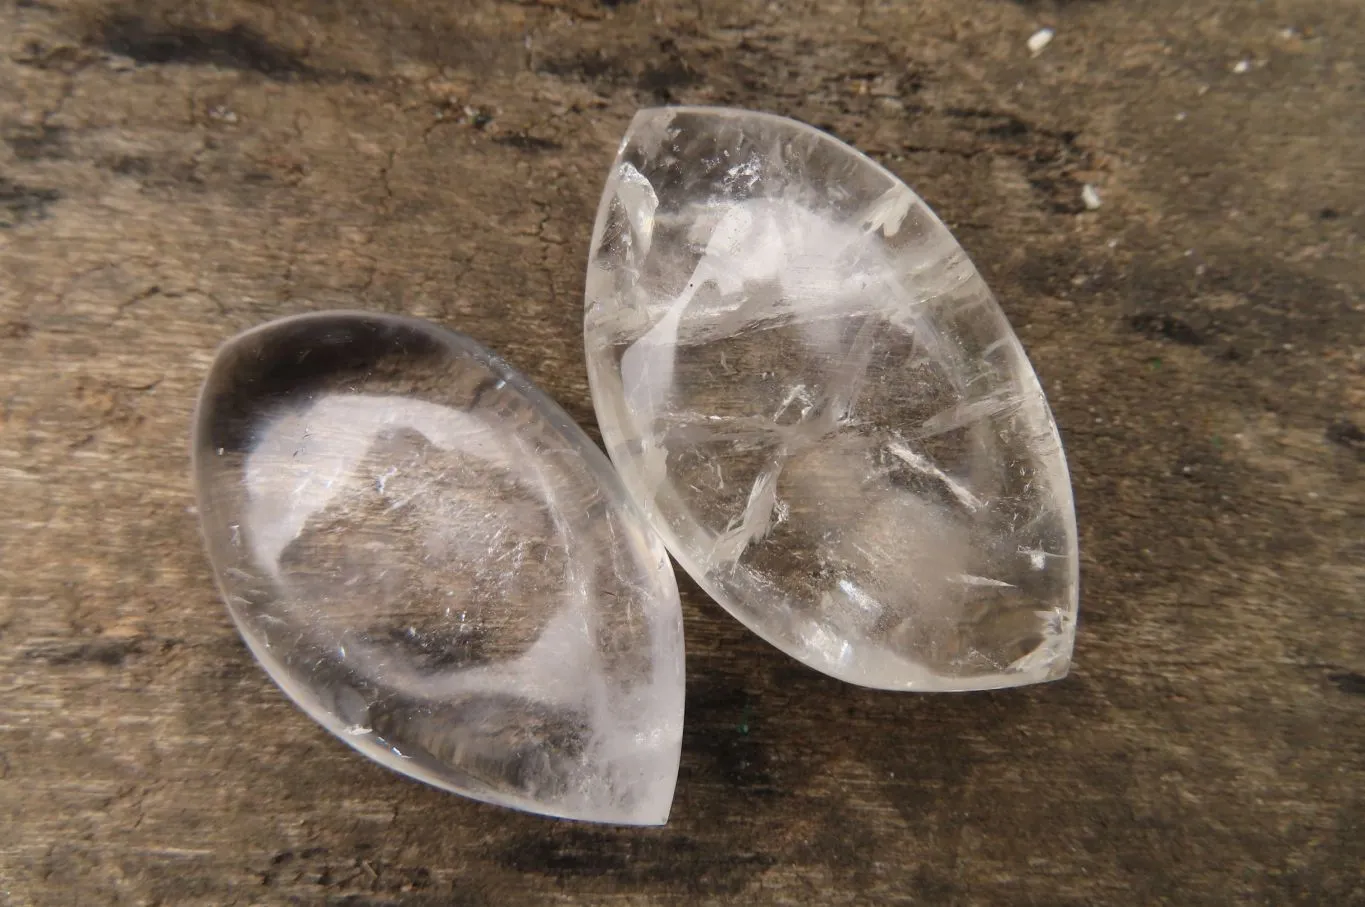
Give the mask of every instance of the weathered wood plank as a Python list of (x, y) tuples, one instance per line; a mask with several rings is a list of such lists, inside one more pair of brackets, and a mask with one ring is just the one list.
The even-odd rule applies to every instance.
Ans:
[[(690, 3), (169, 0), (7, 0), (0, 8), (0, 897), (12, 904), (523, 904), (868, 903), (1043, 904), (1365, 903), (1365, 483), (1365, 308), (1365, 110), (1361, 104), (1365, 8), (1355, 0), (1200, 3), (700, 0)], [(1083, 620), (1073, 676), (1047, 688), (969, 696), (898, 696), (851, 688), (810, 672), (761, 643), (687, 584), (688, 728), (674, 818), (663, 831), (630, 831), (551, 822), (470, 803), (408, 782), (358, 758), (291, 707), (250, 660), (218, 602), (198, 540), (185, 465), (192, 396), (219, 339), (267, 317), (353, 305), (431, 317), (492, 345), (591, 425), (580, 339), (582, 275), (596, 197), (618, 138), (637, 106), (674, 101), (752, 106), (804, 118), (873, 153), (920, 191), (955, 229), (1002, 299), (1047, 387), (1069, 450), (1083, 534)], [(1024, 45), (1041, 24), (1058, 34), (1037, 58)], [(1083, 184), (1096, 185), (1104, 206), (1084, 211)]]

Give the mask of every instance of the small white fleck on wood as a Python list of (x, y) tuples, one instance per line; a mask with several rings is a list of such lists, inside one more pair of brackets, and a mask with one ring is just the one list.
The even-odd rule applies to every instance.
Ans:
[(1028, 39), (1027, 44), (1029, 51), (1035, 56), (1041, 53), (1051, 42), (1055, 35), (1055, 31), (1050, 28), (1042, 28), (1037, 31)]
[(1101, 207), (1102, 201), (1096, 189), (1090, 183), (1083, 186), (1081, 194), (1082, 201), (1087, 210), (1096, 210)]

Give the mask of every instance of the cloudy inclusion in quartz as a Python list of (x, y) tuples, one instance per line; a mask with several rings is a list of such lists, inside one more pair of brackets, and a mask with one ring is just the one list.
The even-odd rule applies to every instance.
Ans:
[(627, 486), (683, 567), (728, 610), (765, 639), (811, 666), (846, 681), (891, 690), (964, 690), (1006, 687), (1060, 678), (1069, 668), (1077, 606), (1077, 540), (1068, 474), (1055, 425), (1035, 375), (998, 304), (955, 239), (917, 196), (884, 168), (824, 133), (785, 118), (727, 109), (675, 108), (642, 111), (633, 121), (608, 180), (599, 210), (587, 276), (585, 340), (595, 406), (609, 452)]

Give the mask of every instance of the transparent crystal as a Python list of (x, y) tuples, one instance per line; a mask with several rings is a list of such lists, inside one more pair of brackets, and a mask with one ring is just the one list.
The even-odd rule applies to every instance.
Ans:
[(605, 441), (623, 480), (681, 565), (721, 604), (762, 637), (810, 666), (850, 682), (887, 689), (963, 690), (1005, 687), (1059, 678), (1068, 671), (1077, 607), (1077, 542), (1069, 480), (1057, 432), (1039, 383), (996, 301), (955, 239), (918, 196), (884, 168), (825, 133), (781, 117), (728, 109), (676, 108), (645, 110), (632, 121), (600, 203), (587, 276), (585, 338), (594, 401)]
[(240, 335), (222, 347), (206, 380), (196, 416), (193, 460), (202, 526), (219, 584), (242, 635), (266, 670), (309, 715), (363, 754), (406, 775), (477, 799), (550, 815), (614, 823), (661, 824), (667, 819), (678, 768), (683, 709), (683, 643), (678, 593), (666, 553), (626, 496), (609, 462), (566, 414), (510, 367), (466, 337), (411, 319), (355, 313), (325, 313), (276, 321)]

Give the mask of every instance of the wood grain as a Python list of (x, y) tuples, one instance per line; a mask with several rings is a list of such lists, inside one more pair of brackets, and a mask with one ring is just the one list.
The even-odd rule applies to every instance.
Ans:
[[(12, 904), (962, 904), (1365, 904), (1365, 306), (1364, 7), (1357, 1), (849, 0), (520, 0), (219, 0), (0, 0), (0, 901)], [(355, 306), (434, 318), (497, 349), (591, 427), (580, 335), (582, 276), (596, 198), (616, 144), (635, 108), (663, 102), (734, 104), (801, 117), (871, 152), (918, 190), (955, 230), (999, 295), (1049, 391), (1072, 463), (1082, 537), (1083, 616), (1073, 675), (1056, 685), (997, 694), (902, 696), (851, 688), (807, 670), (756, 639), (685, 582), (689, 722), (673, 819), (662, 831), (557, 823), (471, 803), (406, 781), (356, 756), (294, 709), (251, 661), (218, 601), (199, 542), (186, 469), (190, 406), (218, 341), (274, 315)], [(1035, 58), (1024, 43), (1043, 24), (1057, 37)], [(1104, 203), (1090, 213), (1080, 199), (1088, 182)]]

